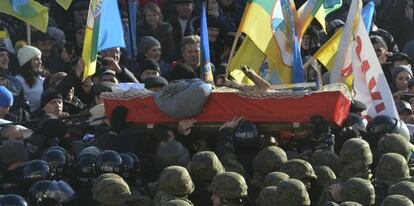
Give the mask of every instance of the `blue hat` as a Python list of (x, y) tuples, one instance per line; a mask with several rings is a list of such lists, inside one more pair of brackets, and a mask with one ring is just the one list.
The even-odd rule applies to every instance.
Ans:
[(4, 86), (0, 86), (0, 107), (5, 107), (7, 108), (12, 106), (13, 102), (13, 96), (11, 92), (5, 87)]

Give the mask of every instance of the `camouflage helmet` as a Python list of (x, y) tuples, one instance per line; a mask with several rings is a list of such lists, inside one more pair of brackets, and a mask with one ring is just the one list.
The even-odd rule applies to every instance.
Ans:
[(120, 176), (111, 173), (107, 173), (102, 175), (95, 179), (93, 183), (92, 190), (93, 199), (103, 204), (108, 205), (123, 205), (126, 200), (130, 198), (131, 193), (128, 184)]
[(175, 199), (165, 202), (162, 203), (161, 206), (191, 206), (193, 205), (188, 202), (180, 199)]
[(409, 199), (406, 197), (402, 195), (391, 195), (387, 197), (386, 197), (381, 204), (381, 206), (414, 206), (413, 202)]
[(176, 165), (180, 166), (187, 167), (187, 165), (190, 161), (190, 154), (188, 150), (179, 142), (174, 140), (167, 142), (160, 145), (157, 152), (157, 156), (159, 161), (160, 167), (162, 169), (166, 167)]
[(358, 161), (362, 161), (367, 165), (368, 165), (372, 164), (373, 160), (372, 153), (370, 147), (370, 146), (365, 140), (357, 138), (352, 138), (345, 141), (345, 142), (340, 152), (340, 160), (344, 163), (352, 163)]
[(261, 206), (271, 206), (275, 205), (277, 200), (276, 201), (277, 187), (275, 186), (268, 186), (270, 187), (263, 188), (258, 197), (256, 201), (256, 205)]
[(305, 206), (310, 205), (310, 200), (309, 195), (304, 184), (300, 181), (296, 179), (289, 179), (282, 181), (278, 184), (277, 188), (277, 192), (275, 196), (276, 199), (275, 206), (284, 206), (288, 205), (293, 206)]
[(322, 187), (326, 185), (326, 184), (335, 180), (336, 178), (336, 176), (334, 172), (327, 166), (317, 166), (313, 168), (318, 178), (317, 179), (316, 184), (317, 184)]
[(191, 176), (193, 180), (193, 181), (197, 182), (202, 181), (211, 181), (216, 175), (224, 172), (225, 171), (223, 166), (218, 158), (214, 152), (208, 151), (204, 151), (194, 154), (194, 156), (193, 156), (189, 170)]
[(188, 172), (184, 167), (178, 166), (169, 166), (163, 170), (158, 181), (159, 186), (159, 190), (171, 195), (178, 196), (183, 196), (191, 194), (194, 190), (195, 187), (191, 178)]
[(225, 171), (231, 172), (235, 172), (239, 174), (244, 175), (245, 174), (245, 170), (242, 164), (241, 164), (237, 161), (237, 157), (232, 153), (230, 153), (223, 155), (223, 156), (220, 160), (222, 164), (225, 169)]
[(343, 183), (342, 182), (342, 187), (340, 191), (341, 200), (342, 202), (349, 201), (354, 201), (359, 203), (363, 205), (371, 205), (375, 203), (375, 191), (373, 186), (370, 181), (365, 179), (359, 178), (351, 178)]
[(339, 174), (339, 173), (341, 169), (341, 162), (339, 156), (335, 153), (331, 151), (327, 150), (316, 150), (311, 156), (309, 160), (312, 166), (327, 166), (332, 169), (335, 173), (335, 174)]
[(414, 183), (410, 181), (408, 181), (404, 180), (406, 181), (401, 181), (397, 183), (390, 186), (388, 190), (388, 194), (391, 195), (396, 195), (394, 194), (402, 195), (407, 197), (412, 201), (414, 201)]
[(217, 194), (219, 196), (224, 199), (233, 199), (240, 198), (247, 195), (247, 185), (244, 178), (240, 174), (232, 172), (224, 172), (215, 176), (209, 188), (208, 189), (209, 192)]
[(285, 174), (287, 173), (279, 172), (272, 172), (268, 174), (267, 174), (263, 183), (263, 188), (271, 186), (277, 186), (280, 182), (284, 180), (289, 179), (289, 175)]
[(255, 172), (255, 173), (266, 174), (270, 173), (271, 172), (278, 171), (281, 167), (287, 160), (287, 158), (286, 154), (284, 150), (276, 146), (268, 146), (261, 150), (256, 156), (253, 161), (253, 168)]
[(383, 182), (388, 186), (392, 184), (396, 181), (402, 178), (410, 176), (409, 175), (409, 170), (407, 162), (404, 157), (399, 154), (395, 153), (389, 153), (382, 155), (377, 165), (376, 170), (375, 176), (379, 181)]
[(298, 159), (294, 159), (287, 161), (281, 168), (281, 172), (288, 174), (290, 178), (293, 178), (301, 180), (308, 179), (317, 179), (317, 177), (315, 173), (311, 164), (304, 160)]
[(349, 201), (345, 201), (347, 202), (343, 202), (339, 205), (342, 206), (361, 206), (363, 205), (357, 202)]
[(400, 154), (408, 160), (411, 155), (411, 144), (403, 137), (397, 134), (388, 134), (379, 140), (379, 141), (377, 145), (377, 152), (378, 156), (391, 152)]

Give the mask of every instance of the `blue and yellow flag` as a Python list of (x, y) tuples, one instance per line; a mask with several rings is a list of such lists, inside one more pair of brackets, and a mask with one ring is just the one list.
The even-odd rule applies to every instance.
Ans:
[(48, 23), (48, 8), (33, 0), (0, 0), (0, 12), (13, 16), (31, 25), (42, 32), (46, 32)]
[(66, 10), (67, 10), (72, 2), (72, 0), (56, 0), (57, 3)]
[(205, 3), (203, 0), (201, 9), (200, 28), (200, 36), (201, 40), (200, 44), (201, 54), (202, 65), (203, 63), (201, 74), (201, 79), (205, 81), (206, 82), (214, 82), (213, 77), (212, 66), (210, 60), (209, 39), (207, 26), (206, 7)]
[(125, 48), (125, 43), (123, 29), (118, 7), (117, 1), (111, 0), (91, 0), (89, 8), (87, 23), (85, 34), (84, 45), (82, 53), (82, 58), (84, 62), (85, 66), (84, 74), (84, 78), (91, 76), (95, 73), (97, 56), (98, 52), (107, 49), (117, 47)]

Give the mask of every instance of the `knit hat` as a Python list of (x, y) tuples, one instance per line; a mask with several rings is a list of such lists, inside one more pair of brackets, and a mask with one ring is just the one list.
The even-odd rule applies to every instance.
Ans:
[(397, 77), (399, 73), (404, 72), (408, 72), (411, 76), (412, 78), (413, 74), (411, 68), (407, 67), (409, 66), (403, 65), (399, 65), (397, 66), (396, 66), (391, 70), (392, 74), (392, 78), (393, 82), (395, 82), (395, 78)]
[(22, 66), (29, 61), (38, 55), (40, 55), (42, 54), (40, 50), (37, 48), (32, 46), (26, 45), (22, 47), (22, 48), (17, 51), (17, 56), (19, 63), (20, 66)]
[(3, 45), (0, 45), (0, 52), (6, 51), (7, 52), (8, 52), (7, 48)]
[(13, 96), (11, 92), (5, 87), (4, 86), (0, 86), (0, 107), (2, 107), (7, 108), (12, 106), (13, 104)]
[(57, 90), (53, 88), (50, 88), (44, 91), (43, 92), (41, 96), (41, 107), (39, 108), (44, 108), (46, 104), (50, 103), (48, 102), (54, 99), (59, 99), (63, 100), (62, 96)]
[(22, 162), (26, 162), (28, 158), (28, 153), (25, 146), (23, 142), (16, 140), (9, 140), (1, 147), (0, 148), (0, 158), (2, 162), (8, 166), (12, 164), (20, 161)]
[(158, 40), (151, 36), (143, 36), (138, 46), (139, 51), (143, 54), (144, 54), (150, 49), (155, 46), (161, 46), (160, 42)]
[(172, 80), (189, 79), (193, 79), (197, 77), (197, 76), (193, 69), (190, 65), (183, 63), (179, 63), (173, 68), (172, 75)]
[(55, 41), (60, 41), (60, 42), (65, 40), (65, 34), (61, 29), (54, 27), (48, 27), (47, 32), (48, 36)]
[(145, 59), (143, 63), (141, 65), (141, 73), (140, 71), (141, 75), (144, 71), (149, 70), (154, 70), (158, 72), (159, 74), (160, 72), (160, 68), (159, 64), (155, 61), (151, 59)]
[(159, 87), (163, 87), (168, 85), (168, 81), (164, 78), (160, 76), (154, 76), (152, 77), (148, 77), (144, 82), (146, 90), (147, 89)]

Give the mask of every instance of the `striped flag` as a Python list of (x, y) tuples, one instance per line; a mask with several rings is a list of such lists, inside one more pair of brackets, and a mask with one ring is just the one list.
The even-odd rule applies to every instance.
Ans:
[(48, 13), (48, 8), (33, 0), (0, 0), (0, 12), (13, 16), (31, 25), (42, 32), (46, 32), (49, 18)]
[(201, 74), (201, 79), (206, 82), (214, 82), (213, 78), (212, 65), (210, 61), (209, 39), (208, 32), (207, 24), (206, 9), (205, 0), (204, 2), (203, 0), (201, 9), (200, 28), (200, 36), (201, 40), (200, 44), (201, 54), (201, 60), (203, 64), (202, 70), (200, 74)]
[(323, 3), (324, 5), (325, 0), (309, 0), (299, 9), (298, 14), (299, 14), (298, 25), (298, 32), (299, 40), (305, 32), (312, 21), (312, 20), (320, 9), (322, 5)]
[(111, 0), (91, 0), (89, 8), (88, 16), (85, 34), (84, 45), (82, 53), (82, 58), (84, 62), (85, 66), (84, 73), (84, 79), (94, 74), (96, 67), (96, 63), (98, 52), (107, 49), (117, 47), (125, 47), (125, 42), (124, 38), (123, 29), (119, 12), (117, 1)]

